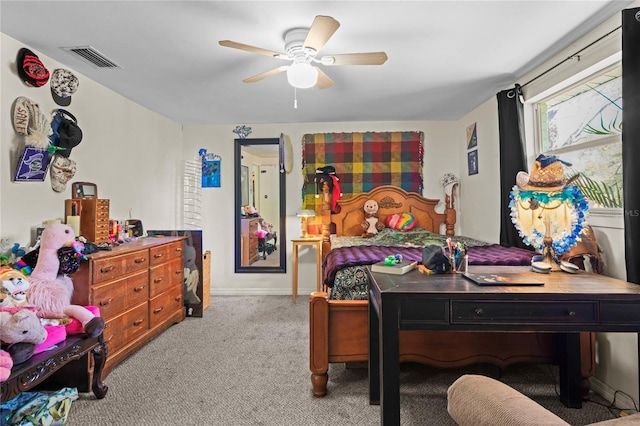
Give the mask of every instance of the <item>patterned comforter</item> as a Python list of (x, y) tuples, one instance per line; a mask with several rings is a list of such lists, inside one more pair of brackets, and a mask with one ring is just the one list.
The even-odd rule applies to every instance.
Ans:
[[(384, 229), (372, 238), (352, 237), (333, 237), (332, 242), (332, 249), (323, 262), (323, 281), (331, 290), (330, 298), (336, 300), (367, 300), (367, 289), (368, 283), (366, 271), (366, 266), (380, 261), (390, 255), (401, 254), (404, 260), (412, 260), (421, 261), (423, 247), (430, 245), (446, 245), (447, 236), (434, 233), (421, 229), (405, 232)], [(454, 242), (466, 243), (468, 248), (469, 264), (474, 265), (529, 265), (533, 254), (531, 251), (513, 247), (509, 248), (465, 237), (451, 237)]]

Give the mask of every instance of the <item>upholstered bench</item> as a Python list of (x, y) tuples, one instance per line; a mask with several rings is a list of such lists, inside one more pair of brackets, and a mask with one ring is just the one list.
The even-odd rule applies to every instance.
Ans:
[[(447, 393), (448, 399), (447, 411), (459, 426), (566, 426), (570, 424), (516, 390), (501, 382), (486, 376), (474, 375), (463, 375), (450, 386)], [(640, 413), (629, 416), (622, 417), (591, 424), (600, 426), (609, 425), (640, 425)]]

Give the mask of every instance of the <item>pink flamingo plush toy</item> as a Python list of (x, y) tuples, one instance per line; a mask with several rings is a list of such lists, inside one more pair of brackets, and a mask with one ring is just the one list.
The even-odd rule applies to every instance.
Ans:
[(59, 274), (60, 264), (58, 256), (58, 250), (67, 244), (75, 241), (75, 235), (73, 230), (70, 226), (63, 224), (53, 224), (46, 227), (41, 236), (40, 250), (36, 266), (29, 278), (30, 286), (27, 291), (27, 301), (39, 310), (51, 314), (76, 318), (82, 325), (86, 334), (91, 337), (97, 337), (103, 332), (105, 325), (104, 321), (101, 317), (97, 317), (84, 307), (71, 304), (73, 289), (73, 281), (65, 274)]

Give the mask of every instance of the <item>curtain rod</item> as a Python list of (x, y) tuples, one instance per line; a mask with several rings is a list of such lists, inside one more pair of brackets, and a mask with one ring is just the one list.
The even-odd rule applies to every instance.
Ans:
[(585, 50), (599, 42), (613, 33), (623, 27), (620, 25), (589, 44), (560, 62), (538, 75), (521, 86), (523, 88), (538, 79), (555, 69), (561, 65), (577, 56), (579, 57), (579, 54)]

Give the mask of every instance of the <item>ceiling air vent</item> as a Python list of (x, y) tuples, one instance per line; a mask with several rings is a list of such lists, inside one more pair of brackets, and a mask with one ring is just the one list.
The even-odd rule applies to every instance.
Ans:
[(75, 56), (77, 56), (84, 60), (90, 63), (94, 66), (100, 68), (122, 68), (122, 67), (99, 52), (94, 48), (90, 46), (78, 46), (76, 47), (62, 47), (62, 49), (66, 51)]

